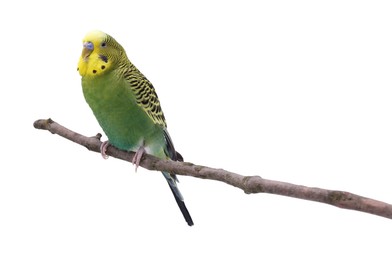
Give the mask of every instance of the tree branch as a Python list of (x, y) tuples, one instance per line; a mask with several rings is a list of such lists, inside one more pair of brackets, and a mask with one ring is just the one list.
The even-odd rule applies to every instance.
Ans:
[[(278, 181), (264, 179), (259, 176), (244, 176), (221, 169), (216, 169), (198, 165), (187, 162), (178, 162), (167, 160), (163, 160), (150, 155), (144, 154), (139, 165), (150, 170), (162, 171), (205, 179), (220, 181), (241, 189), (247, 194), (256, 193), (268, 193), (319, 202), (329, 204), (340, 208), (360, 211), (392, 219), (392, 205), (344, 191), (329, 190), (309, 187)], [(46, 120), (42, 119), (34, 122), (34, 127), (38, 129), (48, 130), (53, 134), (57, 134), (65, 138), (84, 146), (91, 151), (100, 152), (101, 139), (101, 134), (91, 137), (87, 137), (72, 131), (64, 127), (50, 119)], [(131, 162), (135, 152), (128, 152), (117, 149), (110, 145), (106, 153), (111, 156), (126, 161)]]

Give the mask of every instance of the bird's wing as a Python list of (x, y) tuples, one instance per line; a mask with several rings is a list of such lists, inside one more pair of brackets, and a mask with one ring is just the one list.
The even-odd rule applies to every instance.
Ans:
[(155, 124), (161, 125), (164, 128), (166, 128), (166, 123), (164, 115), (162, 110), (160, 104), (158, 97), (153, 86), (149, 80), (143, 75), (139, 72), (131, 69), (129, 73), (125, 73), (125, 78), (134, 93), (136, 100), (137, 104), (142, 108)]
[(158, 97), (153, 86), (150, 81), (133, 66), (131, 66), (128, 71), (129, 72), (125, 74), (125, 78), (135, 95), (136, 101), (139, 106), (144, 110), (154, 123), (159, 125), (162, 127), (166, 145), (164, 149), (166, 156), (175, 161), (183, 161), (182, 155), (175, 150), (173, 143), (169, 134), (166, 127), (167, 127), (164, 115), (162, 110), (160, 104)]
[(164, 135), (166, 144), (165, 151), (166, 154), (171, 160), (176, 161), (183, 161), (183, 159), (182, 155), (175, 150), (174, 145), (168, 132), (166, 128), (164, 128)]

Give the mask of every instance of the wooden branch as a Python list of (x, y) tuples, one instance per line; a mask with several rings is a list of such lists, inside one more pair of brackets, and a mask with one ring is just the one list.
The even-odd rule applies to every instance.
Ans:
[[(140, 162), (140, 166), (150, 170), (165, 171), (172, 173), (206, 179), (220, 181), (241, 189), (247, 194), (256, 193), (267, 193), (286, 196), (329, 204), (340, 208), (360, 211), (392, 219), (392, 205), (344, 191), (329, 190), (309, 187), (278, 181), (264, 179), (259, 176), (244, 176), (221, 169), (216, 169), (198, 165), (187, 162), (178, 162), (167, 160), (163, 160), (150, 155), (145, 154)], [(50, 119), (46, 120), (42, 119), (34, 122), (34, 127), (38, 129), (48, 130), (53, 134), (57, 134), (72, 141), (84, 146), (91, 151), (100, 152), (101, 139), (101, 134), (91, 137), (87, 137), (72, 131), (64, 127)], [(131, 162), (135, 152), (128, 152), (117, 149), (110, 145), (106, 153), (111, 156), (126, 161)]]

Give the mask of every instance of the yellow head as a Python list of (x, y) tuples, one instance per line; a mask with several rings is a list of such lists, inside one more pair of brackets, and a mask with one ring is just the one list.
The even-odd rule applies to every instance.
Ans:
[(125, 52), (121, 45), (117, 43), (115, 39), (109, 35), (103, 32), (99, 31), (92, 31), (87, 33), (83, 40), (83, 48), (81, 56), (78, 63), (78, 71), (81, 76), (96, 76), (101, 75), (111, 70), (122, 60), (127, 60)]

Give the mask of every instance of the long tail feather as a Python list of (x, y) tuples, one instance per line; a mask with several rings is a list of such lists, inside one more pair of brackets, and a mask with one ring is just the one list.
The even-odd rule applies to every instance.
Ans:
[[(179, 198), (177, 194), (178, 194), (179, 191), (175, 191), (175, 188), (169, 183), (168, 183), (171, 190), (180, 209), (185, 219), (189, 226), (193, 226), (194, 224), (189, 212), (188, 211), (184, 202), (184, 201)], [(176, 186), (177, 190), (179, 189)]]
[(191, 226), (194, 224), (189, 212), (188, 211), (185, 205), (183, 197), (180, 191), (177, 186), (176, 182), (177, 180), (175, 175), (172, 175), (166, 172), (162, 172), (163, 175), (167, 181), (172, 192), (181, 211), (185, 219), (189, 226)]
[[(178, 182), (178, 180), (175, 174), (170, 174), (166, 172), (162, 172), (162, 173), (167, 181), (172, 192), (181, 211), (185, 219), (189, 226), (193, 226), (193, 221), (185, 205), (183, 197), (177, 186), (176, 182)], [(182, 155), (175, 150), (173, 143), (168, 132), (166, 128), (165, 127), (163, 132), (166, 142), (166, 147), (165, 152), (168, 157), (172, 160), (177, 161), (183, 161), (183, 159)]]

